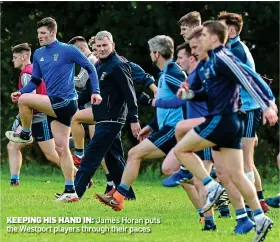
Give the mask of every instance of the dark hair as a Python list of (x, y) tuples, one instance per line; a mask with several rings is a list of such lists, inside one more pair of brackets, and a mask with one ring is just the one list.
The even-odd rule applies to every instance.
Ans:
[(47, 27), (50, 32), (55, 31), (53, 30), (57, 31), (57, 25), (56, 21), (52, 18), (51, 17), (47, 17), (41, 20), (37, 23), (37, 28), (43, 27)]
[(191, 39), (200, 37), (201, 33), (202, 35), (203, 26), (198, 26), (192, 29), (192, 30), (187, 37), (187, 40), (190, 41)]
[(86, 42), (85, 38), (81, 36), (76, 36), (72, 38), (68, 43), (69, 44), (74, 44), (79, 41), (82, 42)]
[(243, 26), (243, 19), (241, 15), (234, 13), (229, 13), (225, 11), (222, 12), (220, 12), (218, 16), (218, 20), (224, 20), (226, 24), (226, 25), (230, 26), (231, 25), (234, 27), (238, 35), (241, 31)]
[(179, 52), (181, 50), (185, 50), (185, 51), (187, 55), (187, 56), (191, 56), (192, 54), (191, 53), (191, 49), (188, 43), (185, 42), (176, 47), (177, 52)]
[(199, 12), (195, 11), (191, 12), (187, 14), (182, 17), (181, 18), (178, 22), (179, 25), (187, 25), (191, 27), (193, 27), (201, 25), (201, 16)]
[(28, 43), (22, 43), (17, 45), (13, 47), (12, 48), (12, 52), (15, 53), (21, 53), (25, 51), (29, 52), (31, 55), (31, 48)]
[(226, 26), (220, 22), (218, 21), (217, 21), (210, 20), (203, 23), (203, 26), (207, 28), (208, 32), (212, 35), (217, 35), (219, 39), (219, 41), (223, 44), (225, 44), (227, 42), (228, 36), (228, 30)]

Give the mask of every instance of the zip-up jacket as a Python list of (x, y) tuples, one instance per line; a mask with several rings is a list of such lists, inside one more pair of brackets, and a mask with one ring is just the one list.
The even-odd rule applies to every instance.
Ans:
[(103, 59), (100, 59), (96, 65), (97, 72), (99, 81), (100, 91), (102, 97), (102, 101), (100, 105), (92, 105), (95, 122), (107, 121), (113, 121), (118, 122), (125, 123), (126, 119), (131, 123), (135, 123), (138, 122), (138, 108), (135, 93), (131, 76), (131, 70), (129, 66), (116, 52), (112, 52), (109, 56)]

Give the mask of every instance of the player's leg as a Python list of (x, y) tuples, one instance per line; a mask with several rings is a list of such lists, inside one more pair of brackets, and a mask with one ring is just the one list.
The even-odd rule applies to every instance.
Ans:
[(15, 142), (20, 143), (27, 142), (32, 142), (33, 140), (31, 134), (31, 129), (33, 114), (32, 109), (34, 109), (53, 117), (57, 117), (52, 107), (49, 97), (45, 95), (33, 94), (22, 94), (19, 99), (18, 102), (20, 118), (21, 118), (22, 130), (20, 134), (19, 135), (13, 132), (11, 132), (8, 138), (12, 141)]
[[(82, 157), (83, 157), (84, 153), (84, 145), (85, 131), (83, 126), (83, 122), (84, 123), (92, 125), (94, 124), (93, 114), (91, 108), (87, 108), (82, 110), (77, 111), (73, 117), (72, 116), (71, 127), (71, 131), (75, 146), (75, 149), (73, 157), (74, 163), (76, 165), (80, 165)], [(91, 130), (93, 129), (95, 128), (91, 128)]]
[(140, 165), (143, 160), (158, 158), (164, 157), (172, 148), (176, 143), (175, 132), (175, 128), (166, 126), (151, 135), (133, 148), (129, 150), (128, 155), (127, 163), (121, 179), (121, 184), (117, 187), (117, 191), (113, 195), (109, 197), (103, 196), (100, 194), (96, 194), (97, 198), (102, 202), (109, 206), (113, 209), (118, 211), (122, 209), (124, 200), (132, 184), (135, 180), (139, 173)]
[(204, 122), (205, 122), (205, 118), (203, 117), (199, 118), (197, 118), (185, 120), (180, 121), (176, 126), (175, 133), (175, 134), (177, 141), (179, 141), (184, 137), (186, 133), (196, 126)]
[(242, 150), (231, 148), (221, 148), (220, 153), (224, 163), (224, 165), (231, 177), (231, 179), (246, 201), (249, 205), (253, 212), (256, 225), (256, 230), (255, 241), (262, 241), (265, 237), (267, 233), (273, 225), (273, 222), (269, 218), (265, 216), (262, 210), (256, 194), (256, 191), (254, 186), (245, 175), (244, 171)]

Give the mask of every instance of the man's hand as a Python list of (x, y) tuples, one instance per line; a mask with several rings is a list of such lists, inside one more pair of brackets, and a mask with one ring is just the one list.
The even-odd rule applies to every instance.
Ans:
[(21, 96), (21, 92), (13, 92), (11, 95), (12, 102), (14, 103), (18, 102), (19, 97)]
[(139, 133), (141, 129), (139, 122), (135, 123), (132, 123), (130, 124), (132, 133), (135, 138), (137, 138)]
[(102, 97), (98, 94), (92, 94), (91, 97), (91, 104), (95, 105), (99, 105), (101, 103), (102, 99)]
[(269, 102), (270, 106), (276, 113), (277, 114), (278, 113), (278, 109), (276, 104), (272, 101), (270, 100)]
[(269, 122), (270, 126), (274, 126), (276, 123), (278, 119), (278, 117), (275, 111), (272, 107), (270, 107), (264, 112), (263, 113), (263, 125), (265, 125), (267, 121)]
[(137, 140), (141, 142), (142, 141), (149, 136), (152, 132), (152, 130), (148, 127), (150, 126), (146, 126), (139, 132), (138, 137), (137, 139), (139, 139)]

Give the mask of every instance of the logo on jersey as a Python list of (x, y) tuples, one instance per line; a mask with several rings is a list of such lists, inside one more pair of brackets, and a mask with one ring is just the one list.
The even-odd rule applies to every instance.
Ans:
[(40, 62), (43, 62), (44, 60), (43, 56), (40, 60)]
[(101, 81), (104, 80), (105, 77), (107, 73), (105, 72), (103, 72), (100, 78)]
[(53, 56), (53, 60), (56, 61), (58, 60), (59, 54), (54, 54)]

